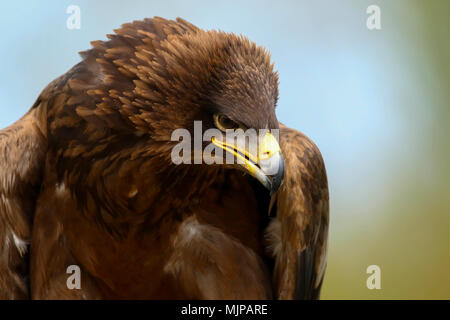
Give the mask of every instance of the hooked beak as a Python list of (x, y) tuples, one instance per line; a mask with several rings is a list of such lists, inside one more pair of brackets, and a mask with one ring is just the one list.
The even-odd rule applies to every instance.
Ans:
[(212, 139), (212, 143), (230, 153), (237, 157), (236, 158), (241, 160), (241, 164), (251, 176), (255, 178), (265, 187), (270, 191), (270, 195), (272, 195), (278, 191), (284, 179), (284, 161), (279, 144), (275, 138), (271, 133), (266, 133), (260, 142), (257, 155), (252, 154), (246, 150), (244, 150), (233, 144), (229, 144), (225, 142), (217, 140), (214, 136)]

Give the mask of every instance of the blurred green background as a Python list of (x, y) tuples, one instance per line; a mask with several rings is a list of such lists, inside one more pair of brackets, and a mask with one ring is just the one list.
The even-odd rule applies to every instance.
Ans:
[[(308, 134), (322, 150), (327, 166), (331, 198), (331, 216), (328, 267), (322, 293), (323, 299), (450, 299), (450, 125), (450, 0), (297, 1), (133, 1), (29, 1), (17, 0), (0, 3), (0, 26), (2, 33), (0, 60), (0, 128), (8, 125), (24, 114), (47, 83), (66, 71), (79, 60), (77, 52), (88, 48), (91, 40), (103, 39), (122, 23), (156, 15), (171, 19), (180, 16), (205, 29), (216, 29), (243, 34), (269, 49), (280, 73), (280, 99), (277, 113), (281, 121)], [(366, 267), (374, 264), (381, 267), (381, 290), (368, 290), (366, 286)], [(81, 30), (66, 29), (67, 8), (71, 3), (81, 8)], [(381, 30), (367, 30), (367, 6), (377, 4), (381, 10)]]

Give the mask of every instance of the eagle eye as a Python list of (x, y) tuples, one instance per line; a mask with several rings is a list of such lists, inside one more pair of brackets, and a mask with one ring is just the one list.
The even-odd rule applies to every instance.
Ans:
[(222, 131), (225, 131), (229, 129), (236, 129), (240, 127), (240, 125), (226, 116), (222, 114), (215, 114), (214, 116), (214, 120), (216, 127)]

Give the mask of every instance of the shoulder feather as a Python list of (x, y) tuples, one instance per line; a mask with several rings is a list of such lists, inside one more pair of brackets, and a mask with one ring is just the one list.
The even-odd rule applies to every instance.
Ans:
[[(274, 278), (277, 295), (281, 299), (318, 299), (326, 264), (327, 240), (329, 216), (329, 198), (326, 171), (321, 153), (315, 144), (303, 134), (280, 124), (280, 144), (285, 160), (285, 181), (273, 200), (276, 217), (274, 224), (279, 224), (278, 228), (268, 228), (269, 232), (279, 229), (280, 235), (280, 244), (274, 253), (276, 261)], [(268, 234), (269, 239), (275, 236)]]
[(31, 227), (36, 200), (40, 186), (44, 158), (46, 150), (45, 123), (41, 106), (36, 106), (22, 118), (12, 125), (0, 131), (0, 299), (10, 299), (27, 298), (29, 295), (27, 281), (27, 254), (28, 246), (31, 236)]

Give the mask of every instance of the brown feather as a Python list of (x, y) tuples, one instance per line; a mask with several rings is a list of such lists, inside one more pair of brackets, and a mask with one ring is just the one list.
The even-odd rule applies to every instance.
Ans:
[[(267, 51), (241, 36), (214, 31), (204, 31), (181, 19), (171, 21), (156, 17), (123, 25), (104, 41), (94, 41), (90, 50), (81, 53), (83, 60), (65, 74), (49, 84), (29, 113), (14, 125), (0, 132), (0, 298), (69, 299), (167, 299), (174, 298), (195, 299), (254, 299), (307, 297), (322, 275), (317, 266), (322, 265), (328, 218), (328, 200), (325, 171), (317, 150), (306, 138), (283, 128), (282, 148), (287, 160), (287, 180), (277, 199), (277, 219), (280, 223), (281, 252), (275, 254), (275, 289), (271, 282), (272, 263), (266, 252), (263, 231), (267, 226), (268, 193), (255, 186), (254, 180), (227, 166), (174, 165), (169, 157), (175, 142), (170, 141), (171, 134), (177, 127), (192, 130), (193, 120), (203, 120), (204, 129), (213, 126), (212, 113), (223, 112), (247, 127), (277, 129), (279, 125), (275, 113), (278, 96), (278, 78)], [(82, 290), (68, 290), (66, 268), (73, 264), (81, 267)], [(32, 241), (29, 271), (22, 243), (12, 245), (15, 236), (25, 241)], [(30, 288), (25, 280), (30, 274)]]
[(276, 261), (274, 275), (275, 291), (279, 299), (319, 299), (321, 283), (323, 279), (326, 263), (327, 241), (329, 217), (329, 201), (326, 171), (320, 152), (313, 142), (301, 133), (280, 124), (280, 140), (281, 148), (285, 158), (286, 176), (285, 180), (276, 196), (276, 223), (280, 224), (276, 229), (268, 227), (268, 237), (275, 238), (274, 232), (280, 233), (277, 249), (273, 251)]
[(31, 229), (36, 200), (38, 195), (41, 182), (44, 156), (46, 148), (45, 129), (42, 123), (42, 111), (46, 107), (41, 105), (32, 109), (28, 114), (11, 126), (0, 131), (0, 299), (13, 299), (29, 297), (28, 270), (28, 245), (31, 239)]

